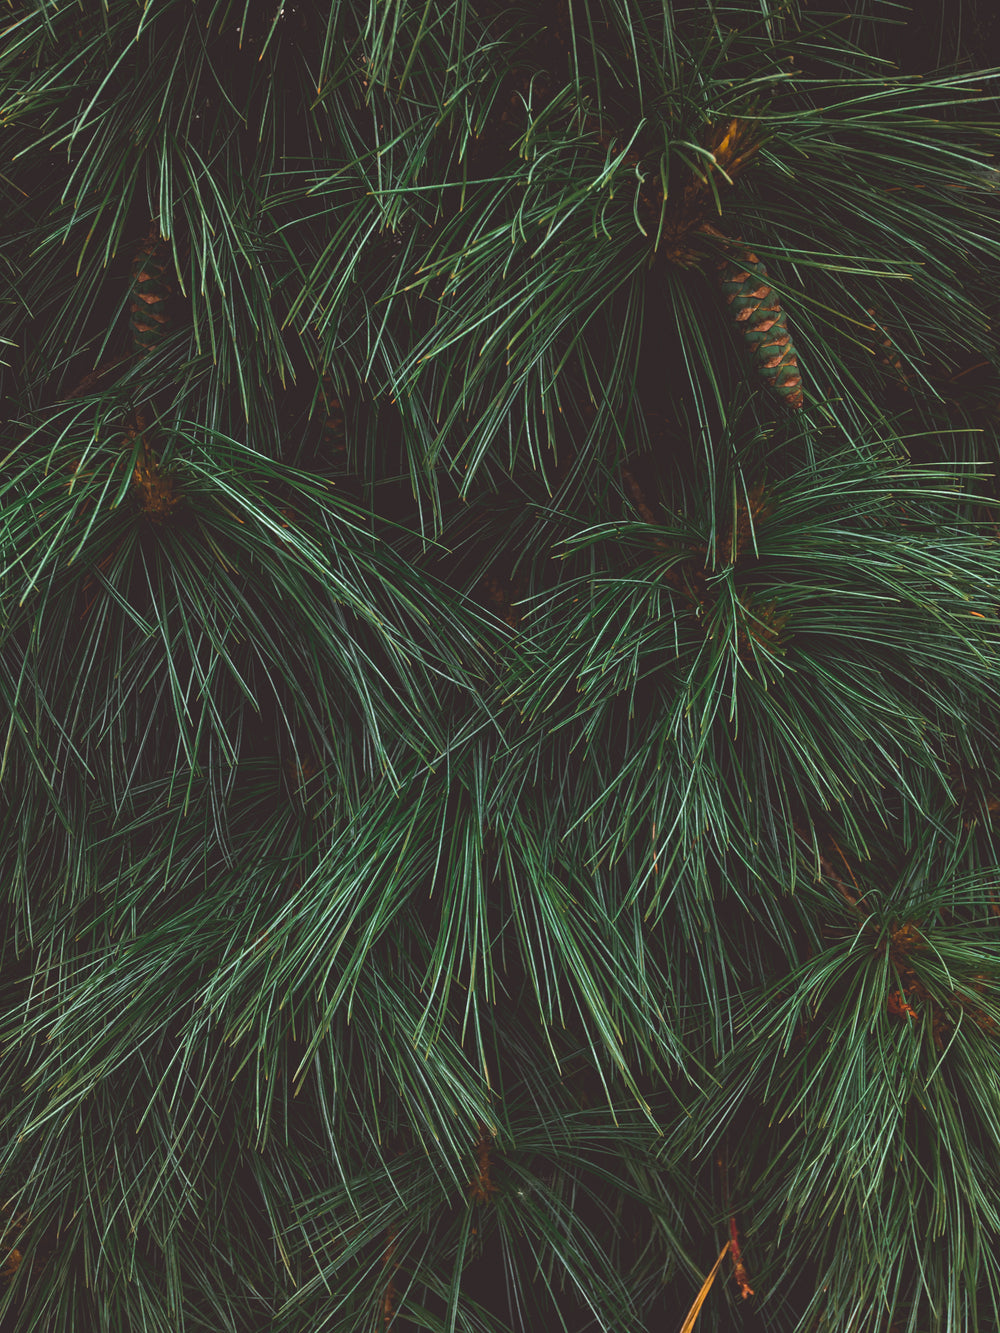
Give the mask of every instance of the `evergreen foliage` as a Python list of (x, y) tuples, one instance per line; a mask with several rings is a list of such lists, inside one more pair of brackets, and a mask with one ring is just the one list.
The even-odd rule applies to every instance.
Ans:
[(350, 0), (8, 0), (0, 36), (3, 351), (0, 468), (0, 846), (3, 964), (0, 979), (0, 1325), (6, 1333), (511, 1333), (679, 1331), (707, 1277), (697, 1328), (772, 1333), (993, 1333), (1000, 1324), (1000, 488), (1000, 359), (992, 330), (1000, 288), (997, 78), (983, 69), (1000, 29), (985, 1), (911, 7), (882, 0)]

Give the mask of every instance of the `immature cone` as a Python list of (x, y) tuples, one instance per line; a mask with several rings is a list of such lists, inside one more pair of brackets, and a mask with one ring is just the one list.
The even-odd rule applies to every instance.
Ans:
[(800, 410), (804, 400), (794, 347), (777, 294), (768, 283), (766, 268), (751, 251), (740, 247), (735, 255), (723, 261), (720, 267), (721, 289), (737, 323), (742, 324), (745, 337), (755, 357), (758, 372), (783, 399), (787, 407)]
[(127, 431), (124, 443), (129, 447), (137, 436), (141, 436), (141, 447), (133, 473), (133, 491), (141, 511), (147, 519), (159, 525), (167, 522), (182, 498), (180, 490), (176, 487), (173, 472), (162, 467), (158, 454), (150, 445), (144, 418), (139, 413), (135, 425)]
[(174, 290), (169, 277), (171, 266), (167, 246), (160, 240), (158, 228), (153, 224), (132, 264), (131, 278), (132, 286), (129, 304), (129, 323), (136, 354), (143, 355), (153, 350), (163, 341), (169, 326), (169, 302)]

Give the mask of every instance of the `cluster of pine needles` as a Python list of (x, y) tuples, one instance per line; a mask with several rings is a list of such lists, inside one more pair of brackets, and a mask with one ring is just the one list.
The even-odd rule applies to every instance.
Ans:
[(0, 1328), (3, 1333), (286, 1333), (995, 1333), (1000, 1317), (1000, 359), (992, 326), (1000, 301), (1000, 122), (985, 0), (910, 8), (868, 0), (283, 0), (7, 0), (1, 18), (0, 374)]

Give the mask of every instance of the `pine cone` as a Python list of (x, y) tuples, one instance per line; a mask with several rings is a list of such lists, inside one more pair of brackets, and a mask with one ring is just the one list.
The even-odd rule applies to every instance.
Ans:
[(787, 407), (798, 410), (803, 406), (804, 399), (795, 350), (778, 297), (768, 282), (766, 268), (751, 251), (740, 247), (734, 256), (723, 261), (720, 267), (720, 279), (723, 294), (737, 322), (743, 325), (744, 335), (756, 359), (758, 372), (783, 399)]
[(169, 252), (159, 236), (158, 228), (153, 224), (133, 262), (131, 273), (132, 289), (129, 304), (129, 323), (136, 354), (143, 355), (155, 349), (165, 338), (170, 323), (169, 302), (175, 291), (169, 277), (170, 267)]
[(141, 512), (152, 522), (161, 525), (169, 520), (175, 508), (181, 501), (182, 495), (175, 483), (173, 472), (163, 467), (157, 453), (150, 445), (144, 419), (139, 413), (135, 425), (127, 431), (124, 443), (129, 448), (137, 435), (141, 436), (141, 449), (133, 471), (133, 492)]

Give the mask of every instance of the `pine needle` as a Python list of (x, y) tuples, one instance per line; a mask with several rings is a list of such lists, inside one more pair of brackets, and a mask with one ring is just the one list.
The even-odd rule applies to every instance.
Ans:
[(706, 1278), (681, 1328), (679, 1333), (692, 1333), (702, 1306), (712, 1286), (718, 1270), (730, 1247), (730, 1243), (728, 1241), (721, 1251), (712, 1269)]

